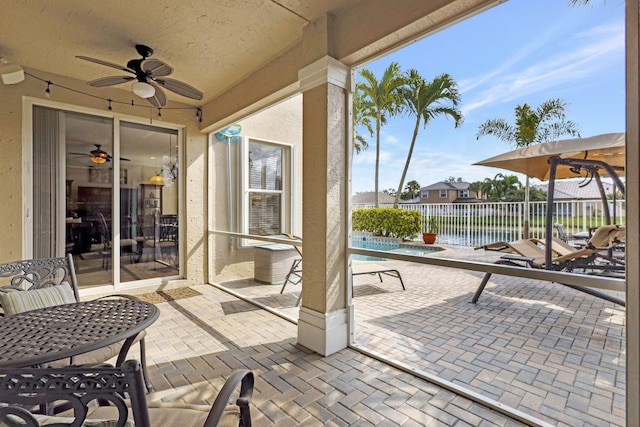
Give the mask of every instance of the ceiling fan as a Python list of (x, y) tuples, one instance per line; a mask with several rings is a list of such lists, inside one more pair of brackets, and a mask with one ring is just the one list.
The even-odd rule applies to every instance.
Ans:
[[(100, 148), (102, 146), (99, 144), (94, 144), (96, 148), (88, 153), (79, 153), (77, 152), (69, 154), (77, 155), (81, 155), (83, 156), (87, 155), (91, 156), (91, 162), (98, 164), (102, 164), (107, 162), (111, 162), (112, 156)], [(120, 158), (121, 161), (130, 161), (130, 159), (124, 158)]]
[(135, 48), (142, 58), (129, 60), (125, 66), (85, 56), (76, 56), (77, 58), (114, 68), (134, 75), (132, 76), (113, 76), (100, 78), (87, 83), (95, 87), (103, 87), (121, 84), (134, 80), (133, 91), (136, 95), (146, 99), (155, 107), (162, 107), (166, 105), (166, 97), (160, 86), (180, 95), (200, 101), (204, 95), (201, 91), (183, 82), (165, 77), (173, 73), (173, 68), (164, 62), (157, 59), (147, 59), (155, 52), (150, 47), (138, 44)]

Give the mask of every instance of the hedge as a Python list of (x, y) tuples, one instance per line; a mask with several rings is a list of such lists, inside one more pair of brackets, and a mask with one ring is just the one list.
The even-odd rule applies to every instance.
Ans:
[(395, 208), (361, 208), (353, 210), (352, 217), (352, 229), (355, 231), (364, 231), (371, 232), (375, 235), (387, 237), (401, 238), (404, 240), (411, 240), (418, 236), (421, 229), (421, 215), (419, 211), (408, 210)]

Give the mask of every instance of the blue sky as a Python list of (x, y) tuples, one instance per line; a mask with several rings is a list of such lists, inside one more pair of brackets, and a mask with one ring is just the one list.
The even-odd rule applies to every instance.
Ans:
[[(583, 137), (624, 131), (624, 0), (593, 0), (589, 6), (569, 6), (569, 0), (511, 0), (365, 65), (379, 78), (391, 62), (398, 62), (403, 71), (414, 67), (428, 81), (443, 73), (449, 73), (458, 83), (462, 99), (463, 125), (456, 129), (452, 120), (443, 116), (436, 119), (426, 128), (421, 128), (405, 183), (415, 179), (423, 187), (453, 176), (471, 182), (494, 176), (504, 170), (471, 164), (513, 149), (508, 144), (488, 135), (476, 140), (478, 126), (487, 119), (502, 118), (513, 124), (514, 107), (526, 103), (535, 108), (548, 99), (559, 98), (568, 103), (567, 118), (576, 122)], [(407, 155), (415, 122), (414, 117), (394, 117), (382, 128), (379, 189), (397, 188)], [(369, 149), (353, 157), (353, 193), (374, 190), (375, 136), (369, 139)]]

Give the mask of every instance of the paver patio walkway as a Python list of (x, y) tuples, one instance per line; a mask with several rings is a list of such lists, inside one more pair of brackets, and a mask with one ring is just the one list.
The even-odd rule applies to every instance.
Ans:
[[(385, 278), (381, 284), (375, 276), (358, 276), (354, 278), (355, 335), (358, 346), (374, 350), (429, 374), (433, 374), (553, 425), (562, 426), (625, 426), (625, 371), (624, 308), (560, 285), (527, 279), (494, 275), (477, 305), (469, 302), (482, 277), (481, 273), (394, 261), (384, 261), (401, 271), (407, 290), (403, 291), (395, 278)], [(296, 301), (299, 290), (291, 286), (280, 296), (280, 286), (259, 284), (252, 281), (238, 281), (223, 284), (235, 292), (293, 317), (297, 317)], [(483, 259), (489, 255), (478, 250), (464, 253), (467, 258)]]
[(151, 401), (173, 401), (197, 404), (211, 404), (226, 377), (236, 368), (247, 367), (254, 371), (256, 379), (252, 408), (255, 426), (394, 426), (519, 426), (523, 424), (397, 369), (348, 348), (328, 357), (322, 357), (296, 345), (296, 325), (207, 284), (193, 287), (203, 295), (158, 304), (161, 309), (160, 319), (149, 329), (146, 341), (150, 376), (156, 390), (147, 397)]

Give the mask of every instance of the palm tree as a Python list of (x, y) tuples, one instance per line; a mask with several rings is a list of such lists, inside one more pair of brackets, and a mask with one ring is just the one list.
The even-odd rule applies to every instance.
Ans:
[[(362, 151), (368, 149), (368, 142), (358, 130), (361, 126), (368, 132), (370, 137), (372, 137), (374, 132), (371, 121), (371, 117), (373, 117), (373, 113), (371, 104), (363, 99), (362, 92), (356, 91), (353, 97), (353, 127), (354, 135), (353, 148), (356, 154), (358, 154)], [(383, 125), (385, 122), (384, 117), (382, 117)]]
[(408, 195), (409, 193), (409, 198), (412, 199), (414, 198), (416, 193), (420, 190), (420, 185), (416, 180), (412, 180), (407, 183), (406, 188)]
[(364, 112), (375, 120), (376, 144), (375, 183), (375, 207), (379, 207), (379, 171), (380, 149), (380, 132), (381, 126), (384, 122), (386, 114), (393, 116), (400, 112), (402, 108), (402, 99), (399, 92), (400, 88), (405, 84), (405, 80), (402, 74), (398, 63), (392, 62), (385, 70), (379, 82), (375, 75), (369, 69), (363, 68), (360, 73), (365, 81), (356, 83), (356, 91), (360, 92), (363, 100), (370, 109)]
[(505, 201), (508, 195), (516, 193), (522, 186), (522, 185), (516, 175), (505, 175), (501, 173), (497, 173), (493, 181), (493, 186), (495, 191), (494, 195), (495, 201)]
[(463, 122), (462, 115), (458, 107), (460, 100), (457, 84), (449, 74), (443, 74), (436, 77), (431, 82), (427, 82), (415, 69), (410, 69), (406, 76), (407, 84), (401, 91), (404, 102), (410, 115), (414, 116), (416, 120), (412, 139), (394, 203), (394, 207), (398, 207), (400, 191), (403, 187), (417, 138), (421, 122), (422, 121), (425, 128), (437, 117), (442, 115), (453, 117), (456, 129)]
[(468, 189), (471, 192), (475, 193), (476, 200), (477, 199), (482, 199), (483, 191), (483, 183), (480, 181), (476, 181), (469, 184)]
[[(563, 135), (580, 136), (577, 125), (572, 121), (567, 121), (565, 114), (567, 103), (559, 99), (551, 99), (542, 103), (537, 109), (533, 110), (527, 103), (515, 107), (515, 124), (510, 124), (504, 119), (490, 119), (481, 124), (478, 129), (477, 138), (487, 135), (491, 135), (512, 145), (517, 148), (550, 141), (557, 139)], [(529, 194), (530, 190), (529, 177), (526, 176), (525, 188), (524, 227), (524, 239), (529, 237)]]

